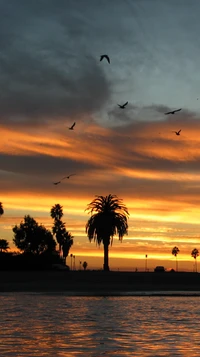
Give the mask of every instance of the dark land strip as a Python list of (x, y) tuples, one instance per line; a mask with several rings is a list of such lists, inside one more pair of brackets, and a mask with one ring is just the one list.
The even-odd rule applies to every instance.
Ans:
[(86, 271), (62, 271), (44, 270), (42, 271), (0, 271), (0, 292), (35, 292), (58, 293), (65, 292), (71, 295), (83, 295), (87, 296), (110, 295), (157, 295), (169, 295), (178, 296), (187, 294), (192, 295), (200, 295), (200, 273), (173, 272), (158, 273), (128, 272), (122, 272)]

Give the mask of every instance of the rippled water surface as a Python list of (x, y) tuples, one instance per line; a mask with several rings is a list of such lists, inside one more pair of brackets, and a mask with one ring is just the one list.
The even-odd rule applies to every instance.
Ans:
[(0, 357), (19, 356), (31, 356), (65, 357), (78, 356), (82, 357), (117, 356), (154, 356), (188, 356), (200, 356), (200, 297), (160, 297), (156, 296), (96, 297), (75, 297), (58, 294), (33, 294), (12, 293), (8, 294), (0, 294), (0, 314), (1, 318), (0, 341)]

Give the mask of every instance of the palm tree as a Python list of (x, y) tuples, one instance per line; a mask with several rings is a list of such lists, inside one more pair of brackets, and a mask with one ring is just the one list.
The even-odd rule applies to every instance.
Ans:
[(53, 234), (56, 238), (57, 242), (59, 246), (59, 252), (61, 255), (63, 242), (64, 240), (64, 236), (66, 232), (65, 226), (65, 222), (64, 224), (61, 219), (63, 215), (63, 207), (59, 204), (55, 204), (51, 209), (50, 214), (51, 216), (54, 220), (54, 225), (52, 229), (53, 233)]
[(1, 217), (4, 213), (3, 205), (0, 201), (0, 215)]
[(4, 250), (5, 253), (9, 248), (9, 244), (8, 241), (4, 239), (0, 239), (0, 250), (1, 254)]
[(178, 263), (177, 256), (180, 251), (178, 247), (175, 246), (172, 250), (172, 256), (173, 254), (176, 258), (176, 271), (178, 271)]
[(196, 260), (199, 255), (199, 253), (198, 249), (194, 248), (191, 253), (191, 255), (195, 260), (195, 270), (197, 273), (197, 260)]
[[(109, 247), (110, 243), (112, 245), (114, 235), (118, 234), (119, 240), (122, 241), (124, 235), (128, 233), (128, 226), (127, 219), (129, 215), (127, 208), (117, 196), (109, 194), (108, 196), (95, 196), (96, 198), (87, 206), (86, 211), (91, 214), (91, 216), (86, 225), (86, 232), (90, 241), (95, 240), (99, 246), (103, 241), (104, 249), (104, 271), (109, 271), (108, 257)], [(95, 212), (95, 214), (92, 213)]]
[(55, 204), (51, 209), (50, 213), (52, 218), (55, 220), (60, 220), (62, 218), (63, 214), (63, 207), (59, 204)]
[(69, 251), (70, 249), (73, 244), (73, 238), (74, 238), (71, 234), (71, 233), (66, 231), (63, 235), (62, 245), (63, 257), (66, 261), (67, 255), (68, 257)]

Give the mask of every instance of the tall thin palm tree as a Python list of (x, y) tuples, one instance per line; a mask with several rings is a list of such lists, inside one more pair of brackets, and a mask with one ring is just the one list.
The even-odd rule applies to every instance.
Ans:
[(197, 260), (196, 260), (199, 255), (199, 253), (198, 249), (194, 248), (191, 253), (191, 255), (195, 260), (195, 272), (197, 272)]
[(107, 196), (95, 196), (96, 198), (88, 205), (86, 209), (91, 215), (86, 225), (86, 232), (90, 241), (95, 240), (99, 246), (102, 242), (104, 246), (104, 266), (103, 264), (104, 271), (109, 271), (109, 257), (108, 259), (109, 251), (109, 245), (112, 244), (114, 235), (118, 234), (119, 240), (122, 241), (124, 235), (128, 233), (128, 226), (127, 219), (129, 215), (127, 207), (123, 204), (121, 199), (120, 199), (115, 195), (110, 194)]
[(66, 231), (63, 235), (62, 247), (63, 253), (63, 257), (66, 261), (66, 259), (69, 253), (69, 251), (73, 244), (73, 238), (74, 238), (71, 234), (71, 233)]
[(63, 231), (65, 230), (65, 226), (61, 219), (63, 215), (63, 208), (60, 204), (56, 204), (51, 208), (50, 213), (51, 216), (54, 220), (54, 225), (52, 229), (58, 243), (59, 247), (59, 252), (61, 255), (61, 251), (63, 236)]
[(180, 252), (179, 248), (175, 246), (172, 250), (172, 256), (173, 254), (176, 258), (176, 271), (178, 271), (178, 261), (177, 257), (179, 252)]

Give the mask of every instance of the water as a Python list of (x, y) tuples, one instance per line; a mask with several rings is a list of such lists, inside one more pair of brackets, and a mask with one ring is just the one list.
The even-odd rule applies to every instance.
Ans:
[(0, 307), (1, 325), (0, 334), (0, 357), (21, 356), (73, 357), (128, 356), (141, 357), (154, 356), (169, 356), (173, 357), (180, 356), (200, 356), (200, 297), (185, 296), (181, 297), (157, 296), (143, 296), (97, 297), (69, 296), (62, 294), (0, 293)]

